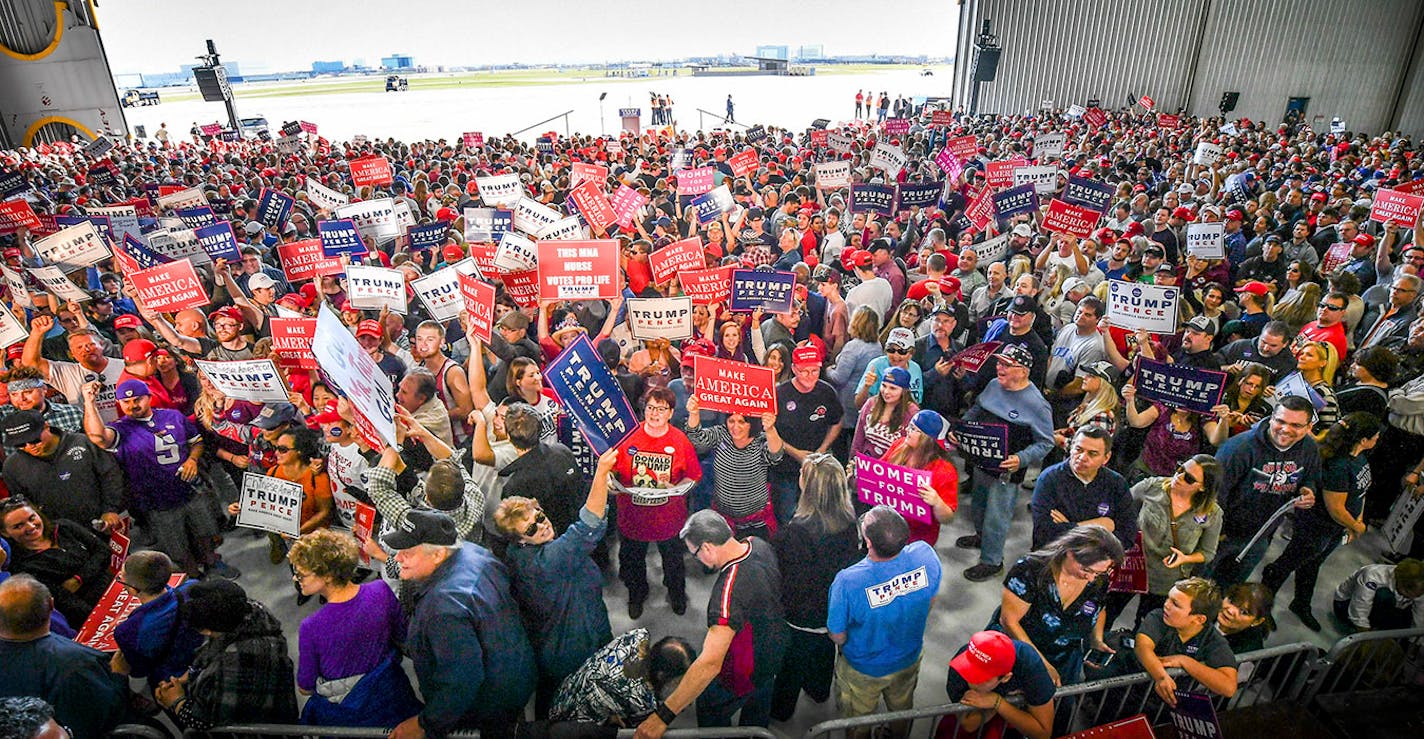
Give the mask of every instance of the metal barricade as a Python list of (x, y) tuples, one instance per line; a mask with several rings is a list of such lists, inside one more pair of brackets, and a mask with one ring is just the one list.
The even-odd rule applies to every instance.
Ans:
[[(1167, 705), (1156, 698), (1151, 679), (1145, 672), (1077, 684), (1059, 689), (1055, 694), (1059, 716), (1055, 723), (1066, 734), (1144, 712), (1155, 724), (1166, 720)], [(1316, 663), (1323, 650), (1313, 644), (1297, 643), (1241, 654), (1238, 658), (1238, 689), (1232, 697), (1215, 696), (1214, 702), (1218, 711), (1277, 701), (1298, 701), (1307, 688)], [(862, 717), (826, 721), (811, 727), (808, 736), (812, 739), (848, 736), (897, 723), (910, 729), (910, 736), (930, 736), (938, 721), (951, 716), (956, 718), (975, 710), (962, 704), (946, 704)], [(1182, 670), (1169, 670), (1181, 690), (1203, 693), (1209, 692)]]
[[(204, 739), (237, 736), (294, 737), (332, 739), (365, 738), (370, 739), (387, 737), (390, 730), (381, 728), (341, 727), (328, 727), (286, 724), (242, 724), (218, 727), (208, 731), (187, 730), (183, 735), (184, 739)], [(776, 734), (765, 728), (751, 727), (670, 729), (663, 734), (669, 739), (779, 739)], [(478, 739), (480, 731), (457, 731), (447, 736), (457, 739)], [(623, 729), (618, 732), (619, 739), (633, 739), (636, 729)]]
[(1420, 686), (1424, 680), (1424, 628), (1356, 633), (1339, 641), (1320, 662), (1316, 674), (1303, 698), (1307, 703), (1320, 695), (1399, 687)]

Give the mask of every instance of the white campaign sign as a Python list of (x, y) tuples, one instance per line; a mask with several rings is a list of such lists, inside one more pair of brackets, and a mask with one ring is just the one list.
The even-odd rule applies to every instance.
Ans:
[(1151, 333), (1166, 334), (1176, 333), (1177, 327), (1179, 290), (1176, 286), (1157, 286), (1114, 280), (1109, 283), (1108, 303), (1106, 317), (1112, 326), (1128, 329), (1144, 329)]
[(525, 233), (536, 237), (546, 229), (563, 218), (559, 212), (531, 198), (523, 197), (516, 203), (513, 212), (513, 227)]
[(582, 224), (577, 216), (569, 216), (546, 226), (537, 235), (540, 240), (581, 240), (587, 238)]
[(432, 318), (443, 323), (457, 317), (464, 309), (463, 297), (459, 287), (458, 272), (454, 266), (448, 266), (431, 274), (412, 281), (411, 287)]
[(690, 338), (693, 333), (692, 315), (693, 309), (692, 298), (688, 296), (667, 298), (634, 298), (626, 301), (628, 321), (633, 337), (639, 340), (646, 340), (664, 338), (675, 341)]
[(1000, 260), (1008, 253), (1010, 234), (1006, 233), (972, 246), (978, 257), (979, 262), (983, 264), (990, 264)]
[(141, 234), (136, 208), (132, 206), (95, 206), (87, 209), (91, 215), (109, 217), (111, 232), (115, 241), (121, 241), (125, 235), (130, 235), (137, 239)]
[(1389, 543), (1389, 549), (1395, 552), (1408, 552), (1411, 546), (1415, 524), (1424, 510), (1424, 497), (1411, 494), (1400, 494), (1380, 531)]
[(357, 414), (358, 428), (367, 442), (378, 447), (382, 441), (391, 446), (396, 446), (394, 414), (394, 389), (389, 378), (365, 351), (331, 308), (324, 301), (319, 308), (317, 328), (311, 349), (324, 373), (348, 398)]
[(91, 221), (84, 221), (63, 229), (34, 243), (33, 247), (36, 253), (50, 263), (66, 265), (72, 267), (88, 266), (108, 258), (110, 253), (105, 241)]
[(289, 403), (289, 394), (274, 362), (270, 358), (233, 361), (216, 361), (196, 360), (197, 366), (224, 396), (255, 403)]
[(1187, 225), (1186, 236), (1188, 254), (1205, 259), (1225, 259), (1224, 242), (1224, 233), (1225, 223), (1192, 223)]
[(303, 488), (301, 484), (246, 471), (243, 476), (237, 525), (295, 537), (300, 536), (301, 512), (303, 497)]
[(1013, 170), (1014, 187), (1018, 187), (1027, 184), (1033, 184), (1036, 194), (1049, 194), (1055, 192), (1057, 188), (1057, 169), (1052, 166), (1031, 165), (1018, 167)]
[(179, 229), (152, 232), (148, 235), (147, 244), (151, 250), (176, 261), (189, 259), (196, 265), (210, 264), (212, 260), (204, 248), (194, 229)]
[(322, 185), (312, 177), (308, 177), (306, 181), (306, 188), (309, 200), (323, 210), (333, 211), (351, 202), (349, 197)]
[(0, 350), (24, 341), (28, 338), (28, 331), (9, 310), (0, 309)]
[(364, 239), (373, 242), (392, 240), (401, 233), (401, 227), (396, 217), (394, 203), (390, 197), (372, 200), (352, 203), (337, 208), (334, 214), (336, 219), (350, 219)]
[(533, 241), (519, 234), (511, 232), (505, 232), (502, 236), (494, 255), (494, 266), (498, 269), (505, 272), (520, 272), (537, 268), (537, 246)]
[(510, 206), (519, 201), (523, 195), (521, 182), (516, 174), (506, 174), (488, 177), (477, 177), (476, 181), (484, 206), (494, 208)]
[(1047, 159), (1061, 157), (1066, 140), (1066, 134), (1058, 132), (1035, 135), (1033, 153), (1036, 159), (1041, 162)]
[(850, 161), (836, 161), (832, 162), (819, 163), (815, 165), (815, 183), (817, 188), (823, 190), (845, 187), (850, 186)]
[(158, 197), (157, 204), (160, 209), (166, 209), (174, 211), (209, 205), (202, 189), (199, 185), (190, 188)]
[(407, 296), (404, 273), (398, 270), (369, 266), (352, 264), (347, 267), (348, 299), (351, 306), (362, 309), (379, 310), (386, 307), (392, 311), (403, 314), (407, 313)]
[(1223, 151), (1221, 147), (1215, 144), (1203, 141), (1199, 143), (1194, 153), (1193, 160), (1194, 164), (1209, 166), (1219, 160), (1223, 155)]
[(889, 177), (896, 177), (904, 168), (908, 158), (899, 147), (882, 141), (875, 146), (870, 162), (870, 166), (878, 168), (886, 172)]
[(46, 290), (62, 300), (73, 300), (81, 302), (91, 299), (89, 293), (74, 284), (58, 266), (45, 266), (37, 268), (29, 268), (30, 273), (43, 285)]
[(0, 263), (0, 270), (8, 286), (11, 298), (16, 304), (26, 308), (32, 308), (33, 304), (27, 283), (22, 275)]

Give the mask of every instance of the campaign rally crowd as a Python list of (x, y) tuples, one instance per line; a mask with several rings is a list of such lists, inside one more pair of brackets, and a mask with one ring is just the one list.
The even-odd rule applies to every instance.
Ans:
[[(0, 153), (0, 242), (4, 266), (0, 641), (0, 723), (21, 737), (52, 720), (82, 738), (145, 718), (200, 731), (240, 721), (386, 727), (402, 739), (477, 727), (486, 736), (612, 736), (620, 725), (652, 738), (693, 705), (700, 727), (790, 720), (802, 692), (850, 717), (911, 707), (920, 672), (972, 709), (958, 731), (999, 723), (1030, 738), (1058, 735), (1057, 686), (1144, 670), (1169, 704), (1183, 674), (1218, 696), (1237, 691), (1237, 654), (1270, 645), (1276, 617), (1336, 633), (1424, 625), (1424, 570), (1414, 502), (1424, 491), (1424, 316), (1420, 316), (1424, 165), (1410, 139), (1158, 114), (1142, 107), (971, 117), (858, 94), (854, 119), (798, 132), (768, 127), (683, 134), (667, 126), (617, 136), (328, 141), (309, 123), (248, 140), (206, 127), (149, 140), (54, 143)], [(222, 555), (224, 539), (260, 536), (304, 611), (295, 646)], [(955, 606), (937, 593), (1000, 586), (1002, 604), (947, 664), (921, 664), (927, 619)], [(610, 633), (610, 607), (638, 622), (655, 591), (646, 561), (656, 548), (664, 598), (677, 616), (687, 613), (689, 567), (712, 575), (704, 633)], [(1320, 569), (1338, 546), (1385, 551), (1315, 599)], [(938, 549), (977, 550), (974, 566), (945, 578)], [(1014, 520), (1031, 519), (1031, 548), (1014, 550), (1007, 535)], [(963, 506), (971, 534), (939, 537)], [(627, 598), (604, 598), (604, 572), (621, 580)]]

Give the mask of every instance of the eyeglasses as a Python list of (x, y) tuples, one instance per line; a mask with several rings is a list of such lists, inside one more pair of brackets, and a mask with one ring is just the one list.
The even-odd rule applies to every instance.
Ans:
[(1182, 479), (1190, 485), (1198, 483), (1198, 479), (1193, 475), (1187, 471), (1184, 465), (1178, 465), (1175, 472), (1176, 475), (1182, 477)]
[(886, 351), (887, 354), (894, 354), (903, 355), (910, 354), (911, 350), (907, 348), (887, 348)]
[(537, 511), (532, 522), (525, 528), (524, 533), (525, 537), (534, 537), (537, 533), (541, 524), (547, 521), (547, 516), (541, 511)]
[(306, 579), (314, 577), (315, 573), (297, 571), (293, 570), (293, 580), (298, 583), (305, 581)]
[(295, 447), (283, 446), (278, 445), (273, 447), (277, 452), (282, 453), (288, 453), (294, 451)]
[(1331, 311), (1340, 311), (1345, 309), (1344, 306), (1340, 306), (1325, 302), (1318, 303), (1319, 308)]
[(1085, 575), (1089, 576), (1090, 578), (1095, 579), (1111, 573), (1113, 569), (1111, 562), (1101, 569), (1093, 569), (1086, 566), (1080, 565)]
[(645, 405), (645, 412), (667, 412), (671, 411), (671, 407), (666, 405), (656, 404), (658, 405), (650, 404)]

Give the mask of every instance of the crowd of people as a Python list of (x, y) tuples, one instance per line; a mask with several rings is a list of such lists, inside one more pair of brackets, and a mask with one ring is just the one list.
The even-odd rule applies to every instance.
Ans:
[[(1106, 112), (1101, 126), (1067, 114), (938, 118), (904, 100), (894, 110), (909, 132), (883, 133), (890, 97), (857, 93), (855, 120), (832, 127), (838, 139), (768, 127), (755, 139), (727, 131), (467, 142), (329, 141), (310, 131), (295, 148), (265, 140), (122, 141), (98, 157), (64, 141), (0, 154), (10, 203), (25, 203), (40, 222), (0, 222), (10, 324), (0, 396), (4, 497), (0, 502), (0, 699), (5, 720), (60, 724), (87, 738), (143, 712), (198, 731), (236, 721), (382, 726), (401, 739), (479, 727), (487, 735), (610, 736), (620, 725), (654, 738), (692, 705), (701, 727), (791, 720), (802, 692), (848, 717), (911, 707), (920, 675), (946, 683), (946, 699), (972, 706), (961, 730), (999, 721), (1032, 738), (1061, 733), (1054, 688), (1095, 677), (1146, 671), (1160, 699), (1172, 703), (1182, 673), (1219, 696), (1236, 692), (1236, 655), (1268, 645), (1279, 610), (1316, 632), (1424, 626), (1424, 535), (1334, 584), (1333, 608), (1313, 609), (1320, 568), (1340, 545), (1379, 551), (1378, 529), (1395, 504), (1424, 494), (1424, 316), (1419, 315), (1424, 229), (1369, 219), (1376, 192), (1417, 184), (1424, 170), (1410, 139), (1185, 117), (1165, 128), (1153, 114)], [(466, 239), (482, 177), (517, 174), (526, 198), (572, 215), (575, 163), (607, 166), (606, 193), (628, 187), (647, 201), (621, 224), (586, 229), (618, 252), (621, 296), (612, 300), (540, 301), (481, 267), (497, 294), (489, 342), (479, 340), (467, 316), (440, 322), (413, 298), (404, 312), (353, 307), (342, 273), (293, 283), (279, 247), (318, 236), (332, 197), (389, 201), (416, 225), (443, 224), (441, 244), (372, 237), (362, 261), (398, 270), (408, 283), (495, 247)], [(108, 233), (116, 253), (176, 228), (157, 195), (193, 187), (239, 238), (241, 258), (197, 265), (211, 304), (164, 315), (145, 304), (118, 261), (50, 266), (36, 245), (58, 224), (133, 205), (140, 233)], [(680, 279), (655, 280), (649, 255), (690, 237), (702, 244), (704, 266), (786, 271), (797, 281), (789, 312), (732, 311), (726, 302), (695, 301), (688, 337), (634, 340), (627, 301), (684, 295)], [(302, 486), (299, 536), (269, 534), (270, 564), (306, 609), (294, 650), (268, 606), (250, 596), (222, 552), (249, 471)], [(330, 375), (273, 346), (271, 319), (334, 311), (394, 388), (395, 445), (362, 434), (359, 407)], [(1020, 157), (1057, 169), (1054, 195), (1078, 177), (1112, 192), (1087, 236), (1045, 230), (1043, 208), (979, 222), (965, 214), (991, 185), (991, 164)], [(552, 360), (586, 335), (636, 412), (637, 428), (600, 455), (542, 375)], [(656, 547), (667, 607), (686, 615), (688, 566), (715, 573), (701, 643), (682, 634), (611, 633), (611, 606), (640, 621), (655, 589), (646, 560)], [(1002, 604), (948, 665), (922, 665), (927, 619), (954, 607), (939, 592), (999, 582)], [(775, 373), (775, 412), (710, 411), (696, 388), (697, 356), (763, 365)], [(1134, 380), (1144, 359), (1226, 372), (1225, 394), (1208, 413), (1146, 397)], [(1112, 282), (1180, 287), (1176, 330), (1153, 333), (1109, 324)], [(268, 358), (282, 371), (288, 404), (228, 398), (194, 362)], [(878, 460), (928, 473), (912, 497), (928, 514), (860, 502), (855, 459)], [(113, 633), (116, 651), (105, 655), (72, 640), (114, 582), (141, 605)], [(734, 203), (705, 221), (678, 190), (679, 165), (712, 167)], [(934, 202), (877, 212), (856, 204), (855, 187), (937, 184)], [(957, 432), (973, 422), (1007, 429), (1001, 457), (988, 463), (964, 448)], [(1188, 223), (1223, 223), (1224, 258), (1205, 258), (1188, 246)], [(393, 167), (391, 185), (354, 186), (350, 162), (375, 154)], [(961, 582), (941, 565), (948, 547), (978, 551)], [(285, 218), (261, 220), (264, 190), (296, 199)], [(818, 163), (848, 162), (850, 187), (817, 182)], [(1007, 532), (1016, 519), (1031, 520), (1031, 546), (1015, 551)], [(377, 511), (371, 535), (355, 538), (357, 504)], [(1034, 152), (1036, 135), (1064, 133), (1062, 152)], [(969, 534), (940, 539), (966, 502)], [(68, 275), (68, 291), (34, 278), (46, 266)], [(977, 368), (960, 353), (991, 340), (990, 356)], [(892, 145), (906, 162), (893, 172), (873, 152)], [(111, 540), (132, 539), (127, 559), (111, 565)], [(950, 140), (973, 136), (973, 150), (941, 156)], [(728, 160), (749, 149), (757, 161), (739, 174)], [(605, 573), (622, 581), (625, 602), (605, 591)], [(1118, 577), (1132, 561), (1146, 572), (1140, 583)], [(1220, 146), (1219, 159), (1195, 157), (1199, 142)], [(1283, 610), (1274, 601), (1292, 575), (1294, 593)]]

